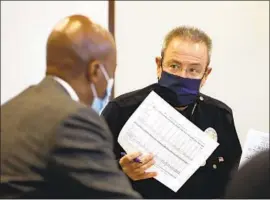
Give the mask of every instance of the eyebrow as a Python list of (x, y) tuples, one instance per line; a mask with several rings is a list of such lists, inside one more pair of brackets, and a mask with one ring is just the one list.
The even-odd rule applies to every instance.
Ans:
[[(169, 60), (168, 59), (167, 63), (174, 63), (183, 64), (181, 62), (173, 58)], [(193, 66), (198, 66), (202, 67), (203, 66), (199, 63), (192, 63), (188, 65)]]
[(181, 62), (175, 59), (170, 59), (166, 62), (169, 63), (176, 63), (181, 64)]
[(203, 66), (199, 63), (191, 63), (190, 66), (197, 66), (201, 67)]

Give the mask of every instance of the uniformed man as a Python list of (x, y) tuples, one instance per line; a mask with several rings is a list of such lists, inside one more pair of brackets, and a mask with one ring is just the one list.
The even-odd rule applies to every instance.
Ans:
[[(158, 82), (145, 88), (122, 95), (110, 102), (102, 112), (114, 136), (115, 142), (114, 152), (119, 160), (119, 166), (126, 174), (130, 179), (134, 188), (145, 198), (221, 198), (224, 192), (233, 170), (237, 168), (242, 151), (236, 131), (232, 111), (229, 107), (220, 101), (200, 93), (200, 89), (204, 84), (212, 70), (209, 66), (212, 46), (212, 42), (208, 35), (196, 28), (190, 27), (177, 27), (168, 33), (164, 41), (161, 57), (156, 58)], [(151, 154), (142, 156), (140, 152), (120, 156), (123, 150), (117, 142), (118, 135), (122, 128), (129, 118), (151, 91), (155, 91), (159, 95), (183, 115), (220, 144), (210, 157), (176, 193), (172, 191), (154, 178), (157, 174), (154, 172), (144, 172), (154, 164), (155, 159)], [(139, 156), (141, 163), (132, 161)]]

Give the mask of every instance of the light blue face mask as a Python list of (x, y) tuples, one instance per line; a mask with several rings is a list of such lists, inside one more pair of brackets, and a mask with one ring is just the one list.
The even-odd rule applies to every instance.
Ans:
[(106, 93), (103, 99), (99, 97), (98, 97), (95, 85), (92, 82), (91, 87), (91, 88), (94, 98), (93, 102), (91, 107), (99, 114), (101, 114), (102, 110), (104, 109), (108, 102), (109, 102), (113, 85), (114, 79), (109, 77), (109, 76), (103, 65), (101, 65), (100, 68), (106, 79), (107, 83)]

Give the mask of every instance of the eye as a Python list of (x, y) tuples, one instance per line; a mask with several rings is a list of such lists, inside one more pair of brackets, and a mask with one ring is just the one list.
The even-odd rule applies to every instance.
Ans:
[(172, 64), (171, 63), (170, 68), (175, 69), (179, 69), (181, 67), (177, 64)]
[(188, 72), (191, 73), (196, 74), (194, 73), (199, 74), (200, 74), (202, 70), (201, 68), (197, 67), (190, 67), (189, 69), (188, 67)]
[(197, 69), (193, 68), (190, 68), (189, 71), (190, 72), (192, 73), (197, 72)]

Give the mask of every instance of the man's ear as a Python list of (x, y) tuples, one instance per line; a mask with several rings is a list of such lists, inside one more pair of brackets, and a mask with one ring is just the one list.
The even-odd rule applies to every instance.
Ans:
[(100, 76), (99, 72), (100, 72), (99, 68), (100, 66), (100, 62), (96, 60), (94, 61), (90, 63), (89, 62), (88, 68), (87, 72), (88, 71), (87, 77), (88, 75), (87, 79), (91, 81), (89, 82), (95, 83), (99, 80), (99, 76)]
[(212, 71), (212, 68), (211, 67), (207, 67), (207, 69), (203, 78), (201, 82), (200, 88), (201, 86), (202, 88), (205, 83), (209, 75)]
[(160, 79), (162, 71), (162, 65), (161, 61), (162, 61), (161, 57), (157, 57), (155, 58), (157, 69), (157, 75), (158, 79)]

